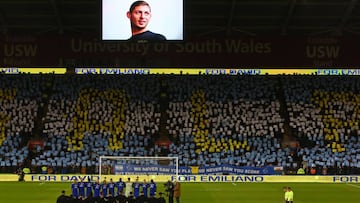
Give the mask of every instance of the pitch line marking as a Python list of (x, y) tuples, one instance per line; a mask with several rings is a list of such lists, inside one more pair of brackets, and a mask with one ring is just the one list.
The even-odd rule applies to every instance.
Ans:
[(356, 188), (360, 188), (360, 186), (358, 185), (353, 184), (349, 183), (346, 184), (348, 185)]

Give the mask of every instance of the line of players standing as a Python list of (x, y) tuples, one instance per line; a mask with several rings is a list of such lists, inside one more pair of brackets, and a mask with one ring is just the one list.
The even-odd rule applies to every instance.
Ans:
[(104, 203), (102, 202), (113, 203), (165, 203), (164, 197), (162, 197), (162, 193), (160, 192), (158, 197), (156, 197), (156, 193), (157, 187), (156, 183), (152, 180), (148, 183), (145, 179), (143, 182), (139, 182), (138, 178), (133, 182), (131, 182), (130, 178), (124, 183), (120, 177), (119, 181), (115, 182), (111, 179), (107, 182), (105, 178), (101, 184), (98, 180), (95, 182), (90, 181), (86, 182), (74, 180), (74, 181), (71, 185), (71, 199), (75, 202)]

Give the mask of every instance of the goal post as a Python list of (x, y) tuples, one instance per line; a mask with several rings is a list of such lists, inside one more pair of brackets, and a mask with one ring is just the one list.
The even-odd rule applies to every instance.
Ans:
[(125, 178), (133, 176), (133, 177), (140, 178), (140, 180), (147, 179), (155, 179), (161, 182), (165, 182), (168, 180), (177, 180), (179, 176), (179, 164), (178, 157), (169, 157), (159, 156), (155, 157), (149, 156), (100, 156), (99, 159), (98, 174), (99, 172), (99, 179), (102, 180), (107, 177), (113, 177), (113, 176), (117, 178), (121, 176)]

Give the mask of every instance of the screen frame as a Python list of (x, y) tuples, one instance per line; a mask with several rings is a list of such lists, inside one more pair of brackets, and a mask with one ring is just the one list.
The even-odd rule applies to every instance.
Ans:
[[(185, 4), (184, 0), (144, 0), (150, 4), (152, 12), (152, 17), (147, 30), (164, 35), (166, 38), (166, 42), (183, 42), (185, 39)], [(131, 29), (130, 22), (125, 13), (129, 10), (131, 4), (137, 0), (99, 0), (100, 8), (100, 40), (104, 41), (113, 42), (130, 42), (129, 39), (131, 36)], [(110, 12), (115, 12), (116, 9), (117, 16), (120, 16), (121, 20), (120, 21), (121, 27), (120, 25), (115, 28), (110, 28), (111, 29), (115, 30), (113, 35), (119, 35), (119, 37), (111, 37), (111, 33), (109, 36), (109, 28), (106, 30), (105, 26), (109, 26), (111, 23), (105, 24), (106, 18), (113, 17), (112, 14), (105, 14), (104, 10), (109, 8), (104, 8), (105, 4), (104, 2), (111, 3), (111, 1), (119, 3), (109, 9), (114, 9)], [(166, 9), (165, 8), (166, 12), (164, 11), (164, 7), (171, 3), (172, 9)], [(174, 15), (175, 21), (180, 23), (171, 23), (173, 22), (172, 18), (169, 18), (168, 15)], [(120, 12), (117, 12), (116, 8), (122, 5)], [(156, 17), (154, 17), (154, 13), (159, 13), (163, 15), (159, 15), (155, 14)], [(176, 5), (181, 4), (181, 9)], [(172, 12), (175, 8), (178, 12)], [(112, 20), (112, 24), (118, 20)], [(163, 5), (165, 1), (169, 3), (164, 5)], [(169, 28), (168, 25), (174, 26)], [(111, 19), (118, 19), (116, 17)], [(174, 2), (178, 3), (176, 4), (172, 2)], [(178, 35), (178, 37), (174, 36)]]

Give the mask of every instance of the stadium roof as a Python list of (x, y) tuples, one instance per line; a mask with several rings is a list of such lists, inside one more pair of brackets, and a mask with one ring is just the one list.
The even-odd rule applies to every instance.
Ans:
[[(192, 37), (215, 36), (262, 36), (275, 35), (279, 36), (340, 35), (356, 35), (360, 33), (360, 3), (356, 0), (185, 0), (185, 34)], [(32, 34), (51, 33), (92, 33), (100, 31), (100, 4), (99, 0), (0, 0), (0, 31), (4, 34), (13, 34), (28, 33)]]

